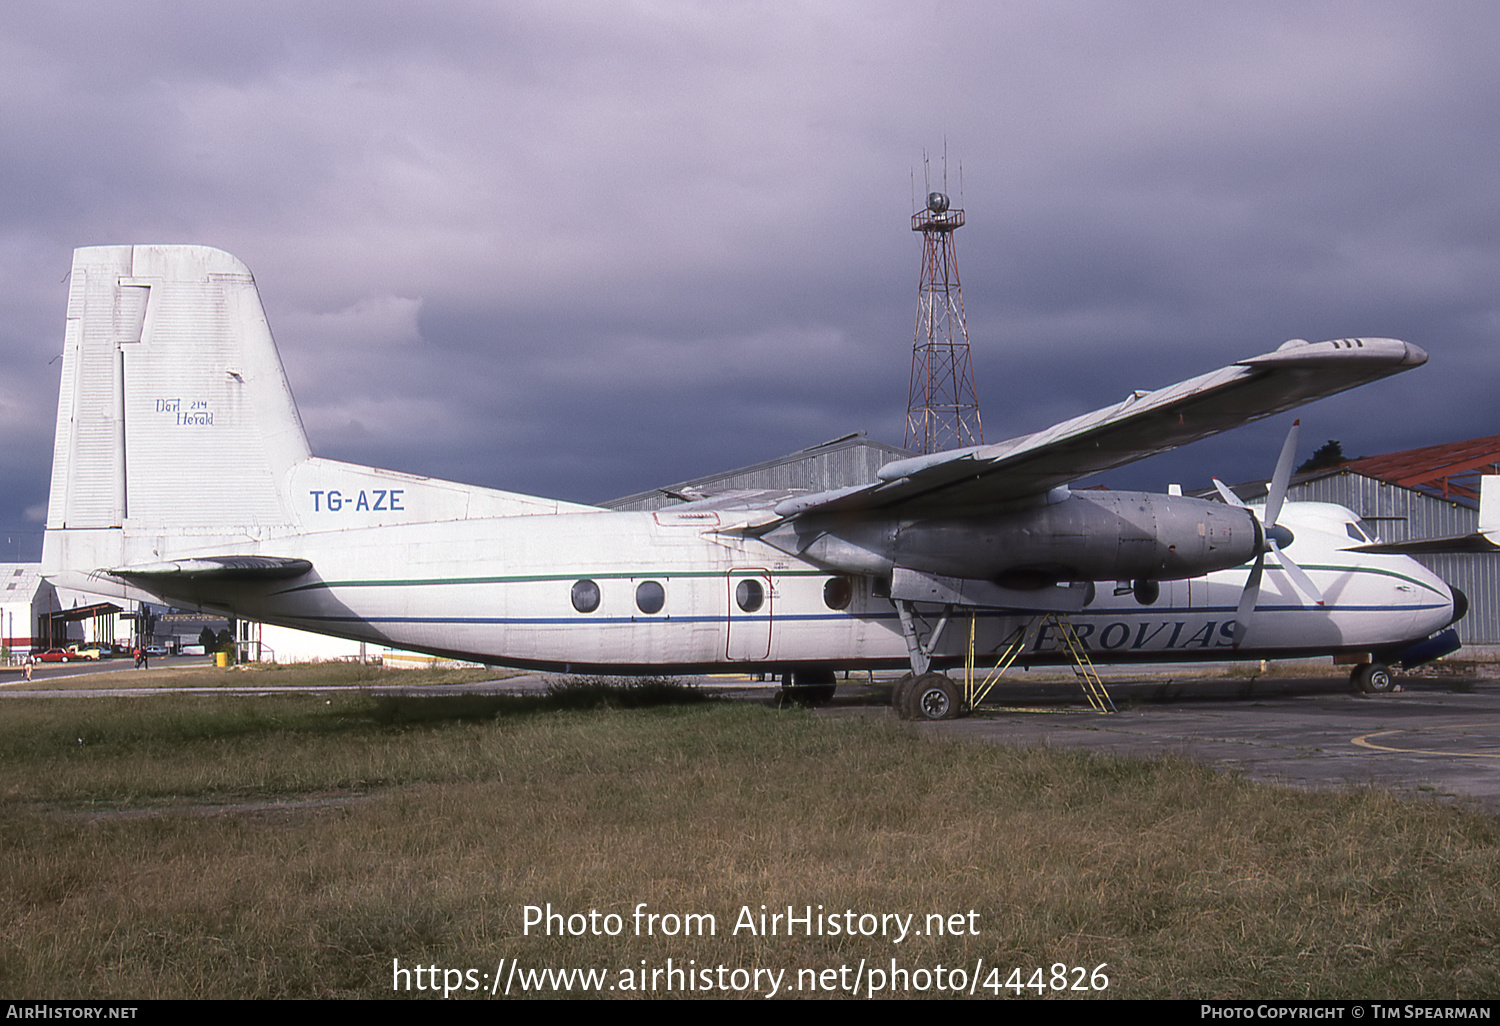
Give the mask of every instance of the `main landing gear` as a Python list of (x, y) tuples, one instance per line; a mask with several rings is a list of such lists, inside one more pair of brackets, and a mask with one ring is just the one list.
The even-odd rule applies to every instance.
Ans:
[(836, 691), (836, 681), (835, 670), (816, 669), (782, 674), (781, 679), (782, 687), (775, 697), (778, 708), (793, 705), (808, 707), (819, 707), (827, 705), (832, 701)]
[(902, 719), (925, 720), (946, 720), (969, 714), (969, 709), (958, 684), (945, 674), (938, 672), (928, 672), (920, 675), (908, 673), (899, 680), (893, 692), (892, 705)]
[(1002, 675), (1012, 666), (1043, 624), (1051, 622), (1060, 645), (1068, 654), (1090, 705), (1100, 714), (1117, 711), (1082, 644), (1066, 615), (1055, 612), (1040, 613), (1011, 639), (999, 656), (994, 669), (983, 681), (977, 680), (974, 670), (975, 658), (976, 610), (969, 609), (969, 635), (962, 683), (931, 669), (932, 656), (955, 610), (947, 604), (936, 624), (929, 627), (912, 602), (897, 599), (896, 604), (908, 647), (912, 671), (901, 678), (893, 689), (892, 704), (900, 718), (915, 720), (947, 720), (967, 715), (981, 701)]
[[(917, 612), (914, 603), (898, 598), (895, 602), (907, 644), (912, 671), (899, 680), (893, 692), (892, 705), (902, 719), (946, 720), (969, 714), (970, 706), (957, 683), (945, 674), (931, 670), (931, 659), (952, 616), (954, 606), (946, 605), (937, 623), (929, 628)], [(920, 628), (926, 628), (926, 638), (922, 637)]]

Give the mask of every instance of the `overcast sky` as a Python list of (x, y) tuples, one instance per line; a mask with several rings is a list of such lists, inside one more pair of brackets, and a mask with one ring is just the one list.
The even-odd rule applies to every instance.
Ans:
[[(1394, 335), (1428, 349), (1428, 367), (1304, 409), (1304, 454), (1329, 437), (1355, 456), (1498, 433), (1494, 394), (1500, 382), (1500, 6), (1490, 3), (819, 2), (433, 2), (81, 3), (5, 0), (0, 32), (0, 457), (3, 558), (35, 558), (45, 511), (70, 251), (80, 245), (186, 241), (230, 250), (253, 270), (316, 453), (330, 457), (578, 501), (596, 501), (768, 458), (854, 430), (902, 443), (921, 241), (908, 225), (928, 154), (968, 213), (957, 246), (986, 441), (997, 441), (1301, 338)], [(1105, 483), (1152, 488), (1268, 475), (1290, 418), (1277, 418), (1106, 477)]]

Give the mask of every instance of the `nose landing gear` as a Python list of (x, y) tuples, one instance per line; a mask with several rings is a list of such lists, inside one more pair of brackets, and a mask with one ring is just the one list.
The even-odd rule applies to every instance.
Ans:
[(1350, 676), (1351, 684), (1356, 690), (1366, 694), (1382, 694), (1400, 691), (1400, 686), (1396, 681), (1389, 667), (1379, 663), (1361, 663), (1355, 667)]

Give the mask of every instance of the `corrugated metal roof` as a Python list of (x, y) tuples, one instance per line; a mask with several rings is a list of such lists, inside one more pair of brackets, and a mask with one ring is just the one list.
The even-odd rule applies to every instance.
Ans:
[(0, 563), (0, 602), (31, 601), (42, 581), (41, 563)]
[(885, 464), (914, 454), (898, 447), (869, 439), (860, 433), (840, 437), (805, 449), (746, 467), (702, 477), (607, 501), (599, 505), (613, 510), (653, 510), (681, 502), (671, 494), (704, 493), (742, 489), (801, 489), (809, 491), (824, 491), (848, 485), (872, 482), (879, 468)]
[(1364, 476), (1413, 489), (1440, 499), (1461, 501), (1468, 505), (1477, 506), (1480, 475), (1500, 473), (1500, 435), (1495, 435), (1352, 460), (1342, 464), (1344, 468)]

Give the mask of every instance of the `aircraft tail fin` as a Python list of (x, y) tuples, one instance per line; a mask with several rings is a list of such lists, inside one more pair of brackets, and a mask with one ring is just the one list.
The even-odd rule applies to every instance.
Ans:
[(1493, 538), (1500, 536), (1500, 476), (1491, 475), (1480, 477), (1481, 487), (1478, 529), (1480, 533)]
[(198, 245), (85, 247), (75, 251), (71, 276), (43, 566), (49, 576), (146, 567), (131, 579), (158, 579), (166, 562), (256, 554), (280, 558), (288, 536), (323, 530), (593, 510), (584, 506), (313, 457), (252, 276), (246, 265), (228, 253)]
[(76, 249), (71, 277), (47, 528), (51, 531), (121, 528), (132, 522), (148, 529), (220, 534), (293, 522), (282, 484), (288, 471), (311, 452), (249, 269), (232, 255), (207, 247), (135, 245)]

